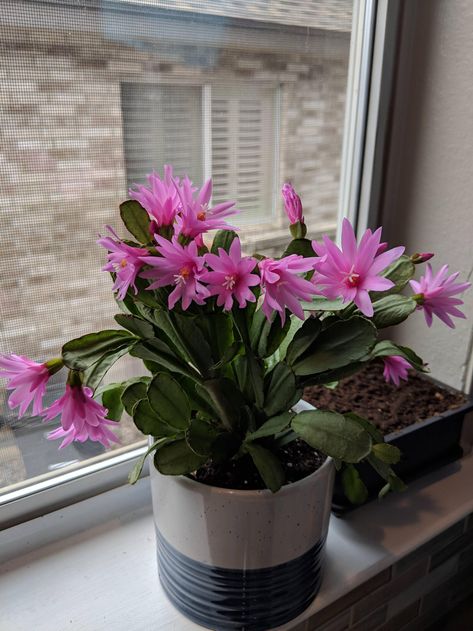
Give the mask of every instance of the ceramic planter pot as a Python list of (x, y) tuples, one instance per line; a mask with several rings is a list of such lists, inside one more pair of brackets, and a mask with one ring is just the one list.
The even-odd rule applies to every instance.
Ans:
[[(464, 454), (460, 445), (463, 425), (466, 415), (473, 410), (473, 399), (469, 399), (466, 403), (458, 407), (385, 436), (385, 441), (399, 448), (402, 455), (401, 460), (395, 467), (397, 474), (406, 482), (412, 481), (461, 457)], [(357, 468), (368, 490), (369, 499), (374, 499), (385, 483), (368, 464), (362, 463)], [(333, 502), (332, 506), (334, 514), (341, 515), (356, 508), (344, 495), (342, 484), (338, 474), (335, 480)], [(433, 379), (428, 378), (442, 388), (453, 392), (457, 391)]]
[(159, 576), (165, 592), (176, 608), (193, 621), (212, 629), (267, 630), (285, 623), (299, 614), (311, 603), (321, 584), (324, 546), (328, 528), (334, 473), (333, 460), (327, 459), (320, 469), (304, 479), (284, 487), (274, 495), (268, 490), (233, 490), (205, 485), (185, 476), (163, 476), (151, 465), (151, 482), (157, 541)]

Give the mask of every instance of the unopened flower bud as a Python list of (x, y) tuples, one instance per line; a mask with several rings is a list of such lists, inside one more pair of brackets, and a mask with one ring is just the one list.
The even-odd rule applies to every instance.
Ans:
[(431, 259), (434, 255), (434, 253), (431, 253), (425, 252), (423, 253), (416, 253), (411, 256), (411, 261), (415, 264), (420, 264), (425, 262)]
[(288, 183), (285, 183), (282, 188), (282, 193), (284, 200), (285, 210), (291, 224), (295, 224), (297, 222), (304, 223), (303, 212), (301, 200), (295, 191), (292, 185)]
[(381, 242), (378, 247), (376, 252), (376, 256), (380, 255), (381, 254), (386, 251), (388, 247), (388, 243), (386, 242)]

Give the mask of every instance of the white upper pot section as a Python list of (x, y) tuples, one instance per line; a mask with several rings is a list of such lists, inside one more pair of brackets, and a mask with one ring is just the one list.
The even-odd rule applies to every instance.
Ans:
[[(299, 557), (319, 542), (325, 539), (329, 522), (334, 473), (333, 461), (329, 457), (320, 469), (298, 482), (286, 485), (274, 494), (268, 490), (232, 490), (202, 484), (184, 476), (163, 476), (151, 465), (151, 479), (154, 515), (157, 528), (166, 541), (178, 551), (193, 560), (217, 567), (239, 569), (252, 569), (272, 567)], [(297, 407), (298, 411), (312, 407), (302, 401)]]

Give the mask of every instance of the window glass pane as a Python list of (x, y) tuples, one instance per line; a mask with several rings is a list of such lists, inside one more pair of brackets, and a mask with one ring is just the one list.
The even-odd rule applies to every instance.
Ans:
[[(214, 200), (236, 199), (243, 212), (238, 220), (246, 249), (271, 253), (287, 242), (288, 232), (279, 192), (284, 181), (290, 180), (302, 196), (310, 237), (335, 230), (352, 12), (352, 0), (252, 0), (237, 2), (214, 0), (119, 0), (101, 3), (94, 0), (2, 0), (0, 20), (0, 352), (21, 354), (41, 362), (58, 355), (63, 341), (90, 332), (113, 327), (116, 310), (109, 276), (100, 270), (106, 256), (94, 242), (107, 224), (119, 228), (119, 207), (133, 181), (143, 181), (147, 172), (172, 162), (178, 175), (186, 170), (198, 185), (209, 174), (215, 178)], [(100, 454), (102, 448), (94, 443), (76, 444), (58, 452), (57, 441), (47, 441), (44, 436), (59, 423), (44, 423), (28, 414), (21, 418), (8, 407), (5, 381), (0, 381), (0, 491), (45, 473), (49, 475)], [(140, 364), (124, 358), (114, 368), (106, 379), (117, 382), (142, 372)], [(142, 439), (129, 420), (119, 423), (120, 450)], [(48, 389), (47, 403), (59, 398), (64, 386), (59, 372)]]
[(176, 173), (187, 173), (194, 182), (202, 181), (203, 146), (202, 141), (202, 87), (123, 83), (121, 91), (121, 96), (123, 123), (123, 140), (127, 182), (130, 187), (135, 182), (144, 182), (147, 174), (155, 170), (161, 173), (165, 164), (172, 164)]
[(276, 153), (279, 131), (276, 124), (276, 111), (278, 90), (274, 87), (262, 87), (256, 82), (239, 84), (223, 84), (212, 87), (212, 116), (211, 120), (212, 132), (212, 174), (214, 185), (213, 202), (218, 203), (230, 199), (236, 201), (241, 214), (233, 220), (244, 226), (249, 223), (264, 223), (270, 221), (274, 214), (275, 171)]

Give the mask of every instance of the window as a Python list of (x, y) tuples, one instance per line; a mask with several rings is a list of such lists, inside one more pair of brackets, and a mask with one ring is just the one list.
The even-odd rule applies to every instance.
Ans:
[(219, 85), (211, 90), (211, 133), (212, 143), (211, 154), (214, 189), (213, 199), (217, 203), (229, 199), (236, 200), (238, 209), (242, 212), (238, 219), (242, 225), (270, 222), (274, 212), (278, 140), (279, 132), (277, 125), (278, 89), (247, 83), (239, 85)]
[(242, 225), (270, 222), (274, 214), (278, 135), (277, 125), (278, 89), (273, 86), (265, 87), (256, 82), (250, 83), (204, 85), (200, 86), (133, 84), (123, 84), (121, 91), (123, 119), (124, 151), (128, 185), (145, 181), (145, 175), (154, 169), (161, 172), (165, 163), (173, 164), (176, 174), (188, 173), (194, 181), (199, 182), (211, 175), (213, 179), (213, 202), (218, 203), (225, 200), (235, 200), (242, 214), (239, 220)]
[[(214, 176), (214, 202), (235, 198), (242, 212), (240, 220), (247, 249), (269, 253), (287, 242), (288, 234), (279, 192), (284, 181), (291, 181), (302, 197), (310, 237), (336, 231), (343, 143), (350, 145), (349, 159), (363, 148), (356, 140), (344, 141), (346, 96), (368, 91), (366, 71), (356, 85), (349, 81), (349, 63), (359, 69), (359, 52), (371, 37), (373, 2), (361, 3), (350, 0), (292, 0), (290, 12), (284, 1), (231, 3), (212, 0), (116, 0), (102, 4), (89, 0), (16, 0), (1, 7), (0, 22), (0, 353), (16, 352), (42, 362), (57, 355), (64, 340), (114, 325), (112, 317), (116, 310), (108, 277), (100, 270), (105, 256), (93, 243), (105, 224), (119, 225), (119, 203), (126, 198), (128, 187), (165, 163), (174, 163), (177, 172), (187, 171), (196, 182)], [(7, 393), (0, 382), (0, 520), (11, 505), (11, 515), (26, 514), (102, 489), (96, 474), (109, 485), (121, 483), (144, 442), (126, 419), (120, 426), (121, 445), (109, 453), (91, 445), (73, 445), (58, 453), (56, 444), (44, 439), (49, 428), (33, 417), (18, 418), (7, 406)], [(119, 381), (143, 371), (131, 361), (120, 361), (109, 374), (109, 381)], [(53, 401), (63, 387), (58, 376), (48, 394)], [(22, 510), (20, 501), (34, 499), (34, 509)], [(354, 38), (350, 44), (353, 6), (356, 10)], [(361, 114), (348, 128), (362, 124)]]
[(123, 83), (121, 87), (121, 96), (123, 123), (123, 136), (124, 156), (126, 167), (126, 176), (128, 187), (137, 182), (146, 183), (145, 175), (155, 170), (162, 174), (164, 163), (173, 164), (176, 174), (187, 173), (192, 180), (198, 182), (202, 180), (203, 146), (203, 117), (202, 88), (193, 86), (179, 86)]

